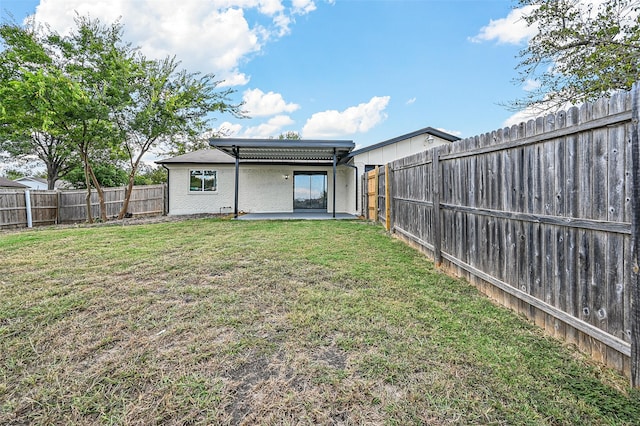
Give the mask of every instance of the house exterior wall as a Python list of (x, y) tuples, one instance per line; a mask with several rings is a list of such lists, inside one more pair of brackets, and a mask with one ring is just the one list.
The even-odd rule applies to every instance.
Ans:
[[(451, 142), (429, 135), (424, 134), (403, 140), (375, 149), (358, 154), (354, 156), (354, 163), (357, 167), (368, 165), (383, 165), (394, 161), (432, 148), (440, 145), (449, 144)], [(433, 141), (429, 142), (425, 141), (429, 137), (433, 137)]]
[[(384, 165), (405, 157), (427, 150), (440, 145), (450, 144), (452, 142), (427, 134), (422, 134), (409, 138), (374, 149), (354, 155), (353, 160), (353, 164), (357, 167), (358, 173), (358, 182), (360, 182), (366, 166)], [(363, 215), (362, 206), (358, 206), (357, 213)], [(433, 138), (432, 141), (427, 142), (427, 138)]]
[[(233, 187), (234, 181), (234, 167), (230, 165), (191, 164), (189, 165), (167, 165), (169, 172), (169, 215), (177, 215), (207, 213), (220, 213), (232, 211), (234, 199)], [(217, 171), (217, 182), (218, 190), (215, 192), (193, 192), (189, 191), (190, 176), (189, 175), (190, 171), (196, 169), (204, 169)], [(229, 186), (232, 190), (228, 190)]]
[[(169, 169), (169, 215), (177, 215), (207, 213), (233, 213), (235, 182), (235, 166), (230, 164), (192, 164), (186, 165), (166, 164)], [(249, 213), (293, 212), (293, 180), (294, 171), (325, 171), (327, 175), (327, 193), (328, 211), (333, 211), (333, 172), (331, 166), (285, 165), (244, 165), (240, 163), (238, 210)], [(355, 179), (353, 169), (339, 166), (336, 175), (336, 212), (355, 213)], [(189, 192), (189, 172), (195, 169), (217, 170), (217, 192)], [(290, 177), (285, 180), (285, 174)]]

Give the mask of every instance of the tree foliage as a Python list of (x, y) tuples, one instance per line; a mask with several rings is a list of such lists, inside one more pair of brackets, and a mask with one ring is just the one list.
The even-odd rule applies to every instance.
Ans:
[(633, 83), (640, 80), (640, 3), (636, 0), (606, 0), (602, 2), (589, 2), (581, 0), (519, 0), (520, 5), (531, 11), (524, 18), (529, 25), (538, 27), (538, 34), (530, 40), (527, 47), (522, 51), (519, 67), (521, 84), (531, 79), (538, 83), (538, 88), (530, 92), (526, 98), (515, 102), (514, 106), (519, 109), (526, 106), (543, 105), (560, 106), (567, 103), (575, 104), (590, 101), (616, 90), (629, 90)]
[[(101, 187), (116, 187), (126, 185), (128, 178), (128, 174), (125, 170), (113, 163), (104, 162), (97, 164), (92, 168), (97, 180)], [(86, 189), (86, 184), (84, 170), (82, 165), (79, 164), (67, 173), (65, 180), (70, 183), (73, 187), (77, 188)]]
[(293, 131), (288, 131), (285, 133), (281, 133), (278, 137), (279, 140), (301, 140), (300, 136), (297, 132)]
[(135, 185), (150, 185), (167, 183), (167, 170), (160, 166), (155, 167), (144, 164), (140, 166), (139, 172), (136, 176), (135, 181)]
[(0, 142), (1, 148), (17, 156), (35, 154), (47, 164), (52, 182), (80, 162), (84, 173), (83, 186), (87, 188), (87, 220), (92, 222), (90, 198), (92, 187), (99, 193), (101, 219), (107, 220), (102, 186), (104, 181), (96, 170), (116, 161), (127, 161), (130, 172), (126, 180), (129, 188), (120, 218), (125, 215), (130, 195), (143, 155), (153, 148), (175, 151), (186, 150), (191, 146), (200, 146), (212, 113), (230, 113), (242, 118), (241, 104), (235, 105), (228, 99), (233, 90), (217, 91), (218, 83), (211, 74), (202, 76), (177, 69), (180, 63), (171, 57), (159, 60), (149, 60), (137, 49), (123, 41), (123, 27), (117, 22), (107, 25), (87, 17), (76, 16), (76, 28), (67, 35), (61, 35), (45, 27), (0, 24), (0, 38), (4, 49), (0, 54)]
[(173, 58), (151, 61), (139, 55), (136, 64), (137, 68), (132, 93), (135, 102), (125, 103), (113, 113), (123, 139), (121, 147), (126, 156), (131, 171), (129, 176), (127, 194), (118, 218), (123, 218), (127, 213), (129, 198), (142, 157), (151, 149), (161, 144), (177, 150), (184, 150), (189, 141), (201, 141), (207, 129), (208, 115), (213, 112), (230, 113), (238, 117), (242, 116), (238, 105), (232, 105), (227, 97), (234, 91), (228, 90), (219, 92), (215, 90), (219, 82), (214, 80), (214, 76), (208, 75), (201, 76), (178, 69), (179, 63)]
[(0, 25), (0, 35), (6, 47), (0, 54), (0, 128), (0, 149), (7, 152), (19, 160), (36, 156), (46, 165), (48, 188), (53, 189), (56, 180), (62, 177), (77, 161), (71, 145), (54, 130), (52, 125), (60, 113), (59, 106), (63, 106), (72, 88), (70, 84), (55, 66), (36, 33), (33, 26), (23, 28), (9, 25)]

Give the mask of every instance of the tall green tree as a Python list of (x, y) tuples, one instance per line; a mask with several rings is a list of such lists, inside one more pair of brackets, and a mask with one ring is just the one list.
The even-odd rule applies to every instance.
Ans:
[(91, 187), (95, 188), (99, 195), (101, 219), (106, 220), (106, 208), (102, 188), (93, 171), (94, 163), (92, 156), (104, 157), (104, 151), (116, 153), (119, 141), (117, 129), (111, 120), (110, 111), (118, 104), (130, 102), (128, 83), (134, 49), (121, 42), (122, 28), (118, 23), (106, 27), (98, 21), (78, 16), (75, 31), (64, 37), (46, 28), (22, 27), (16, 24), (1, 24), (0, 31), (4, 47), (0, 69), (0, 95), (3, 101), (0, 107), (0, 124), (4, 148), (15, 153), (37, 151), (43, 156), (45, 143), (49, 142), (47, 154), (53, 153), (66, 161), (80, 160), (85, 173), (87, 221), (93, 221), (91, 210)]
[(106, 222), (107, 216), (103, 190), (94, 170), (95, 166), (92, 156), (103, 157), (117, 155), (122, 138), (112, 118), (112, 110), (121, 108), (133, 102), (132, 94), (137, 70), (135, 58), (135, 49), (122, 41), (123, 29), (118, 22), (108, 25), (86, 17), (76, 17), (76, 30), (69, 35), (63, 37), (55, 33), (48, 35), (47, 40), (59, 56), (58, 64), (64, 75), (79, 87), (78, 94), (67, 101), (69, 106), (66, 116), (55, 124), (60, 131), (74, 146), (77, 154), (82, 162), (85, 174), (87, 218), (91, 223), (91, 187), (95, 188), (99, 198), (101, 219)]
[(527, 6), (530, 11), (524, 18), (529, 25), (537, 27), (538, 31), (521, 53), (521, 61), (518, 67), (520, 74), (519, 81), (535, 80), (540, 86), (525, 98), (514, 102), (515, 108), (537, 105), (561, 106), (566, 103), (574, 104), (593, 100), (615, 90), (629, 90), (635, 81), (640, 81), (640, 3), (636, 0), (606, 0), (602, 2), (590, 2), (582, 0), (519, 0), (519, 6)]
[[(91, 192), (94, 187), (100, 201), (100, 217), (107, 220), (102, 186), (94, 171), (101, 161), (128, 160), (130, 172), (127, 195), (120, 217), (125, 216), (131, 191), (142, 157), (153, 147), (178, 152), (202, 145), (210, 131), (205, 131), (213, 113), (229, 113), (242, 118), (241, 104), (233, 105), (228, 98), (232, 90), (216, 91), (219, 82), (211, 75), (200, 75), (178, 70), (178, 61), (169, 57), (163, 60), (147, 60), (139, 51), (123, 41), (123, 27), (117, 22), (106, 26), (98, 20), (77, 16), (75, 29), (64, 37), (47, 28), (36, 31), (13, 24), (3, 24), (0, 28), (3, 46), (0, 70), (0, 140), (7, 140), (5, 148), (16, 154), (26, 154), (41, 148), (44, 140), (54, 145), (60, 157), (70, 161), (77, 159), (83, 166), (88, 221), (92, 221), (91, 212)], [(52, 165), (52, 176), (64, 169), (48, 156), (42, 154)]]
[(229, 113), (241, 118), (240, 105), (231, 104), (228, 97), (233, 90), (216, 91), (219, 82), (211, 75), (200, 76), (178, 69), (179, 63), (175, 58), (167, 58), (160, 60), (147, 60), (139, 55), (137, 63), (138, 69), (135, 90), (132, 95), (136, 102), (122, 103), (114, 111), (114, 117), (122, 136), (122, 149), (129, 163), (130, 171), (125, 199), (117, 218), (121, 219), (125, 217), (136, 176), (143, 156), (152, 149), (162, 145), (166, 148), (178, 150), (183, 149), (186, 142), (199, 139), (205, 132), (212, 112)]
[(73, 147), (57, 132), (53, 124), (59, 115), (64, 113), (59, 107), (66, 109), (64, 102), (73, 90), (72, 83), (66, 79), (54, 65), (42, 42), (38, 37), (33, 24), (23, 28), (13, 25), (2, 24), (0, 28), (0, 37), (5, 47), (0, 53), (0, 140), (0, 149), (19, 159), (35, 156), (45, 164), (49, 189), (53, 189), (57, 180), (62, 177), (78, 160), (73, 154)]

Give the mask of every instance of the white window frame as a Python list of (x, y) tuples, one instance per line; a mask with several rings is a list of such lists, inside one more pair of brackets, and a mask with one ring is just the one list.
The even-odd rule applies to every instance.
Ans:
[[(213, 169), (189, 169), (189, 188), (188, 192), (191, 194), (210, 194), (218, 192), (218, 174), (217, 170)], [(206, 181), (208, 180), (203, 177), (207, 176), (213, 176), (213, 189), (207, 189)], [(200, 189), (195, 189), (198, 187), (192, 186), (192, 178), (197, 175), (200, 179)], [(199, 173), (195, 176), (194, 173)]]

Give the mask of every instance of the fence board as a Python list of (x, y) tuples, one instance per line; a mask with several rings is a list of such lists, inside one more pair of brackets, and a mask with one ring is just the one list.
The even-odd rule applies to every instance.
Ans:
[(9, 190), (7, 191), (0, 192), (0, 222), (3, 228), (11, 228), (18, 227), (27, 222), (26, 213), (24, 191)]
[[(85, 221), (87, 217), (85, 200), (87, 194), (85, 190), (41, 191), (30, 190), (32, 221), (34, 226), (61, 223), (71, 223)], [(165, 213), (165, 202), (166, 196), (165, 185), (151, 185), (147, 186), (134, 186), (128, 211), (134, 216), (139, 215), (161, 215)], [(25, 190), (17, 191), (0, 191), (0, 228), (27, 227), (27, 222), (25, 200)], [(104, 196), (107, 209), (107, 216), (113, 218), (117, 216), (123, 204), (125, 193), (125, 187), (104, 188)], [(91, 217), (100, 217), (98, 194), (92, 190), (91, 202), (92, 206)]]
[(367, 216), (368, 220), (376, 220), (377, 218), (378, 194), (377, 190), (378, 186), (377, 177), (378, 179), (378, 169), (376, 169), (371, 171), (367, 173), (367, 198), (368, 214)]
[[(393, 212), (391, 230), (434, 255), (440, 243), (443, 265), (454, 273), (466, 277), (490, 297), (524, 314), (549, 333), (575, 344), (595, 358), (629, 374), (631, 349), (635, 325), (631, 307), (631, 270), (632, 200), (631, 135), (633, 131), (631, 93), (621, 93), (603, 100), (460, 141), (441, 149), (439, 157), (435, 149), (391, 163), (390, 197)], [(378, 182), (377, 206), (385, 205), (379, 196), (384, 186)]]

